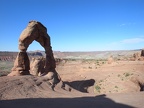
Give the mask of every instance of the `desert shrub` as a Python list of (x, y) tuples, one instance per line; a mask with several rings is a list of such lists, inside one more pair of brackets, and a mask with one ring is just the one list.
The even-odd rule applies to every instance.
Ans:
[(89, 69), (92, 69), (91, 65), (90, 67), (89, 65)]
[(13, 66), (13, 62), (11, 61), (0, 61), (0, 76), (5, 76), (9, 73), (10, 73), (11, 70)]
[(96, 84), (95, 89), (94, 91), (100, 93), (101, 88), (98, 84), (97, 86)]
[(130, 73), (126, 73), (124, 74), (125, 76), (126, 77), (130, 76)]
[(120, 74), (117, 75), (122, 81), (127, 80), (134, 74), (130, 72), (126, 72), (120, 75)]

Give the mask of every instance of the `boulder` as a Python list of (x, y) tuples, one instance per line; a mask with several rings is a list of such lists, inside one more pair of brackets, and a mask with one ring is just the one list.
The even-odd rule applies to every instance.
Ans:
[(32, 58), (32, 60), (30, 64), (30, 74), (34, 75), (39, 76), (44, 73), (45, 59), (43, 58)]

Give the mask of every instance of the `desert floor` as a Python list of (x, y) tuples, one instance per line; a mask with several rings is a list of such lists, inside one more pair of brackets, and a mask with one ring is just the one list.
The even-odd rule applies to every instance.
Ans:
[(53, 91), (48, 84), (46, 80), (41, 77), (29, 75), (21, 76), (16, 76), (12, 77), (4, 76), (0, 77), (0, 108), (58, 108), (144, 108), (144, 61), (114, 61), (111, 63), (107, 63), (107, 61), (99, 61), (94, 60), (90, 61), (86, 60), (82, 61), (83, 60), (73, 60), (71, 61), (64, 61), (57, 65), (56, 69), (65, 85), (65, 90), (61, 86), (61, 82), (57, 84)]

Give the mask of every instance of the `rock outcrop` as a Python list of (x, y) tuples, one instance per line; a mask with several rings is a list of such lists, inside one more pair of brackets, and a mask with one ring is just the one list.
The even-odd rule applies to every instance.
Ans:
[(32, 58), (30, 65), (30, 74), (37, 76), (39, 76), (43, 74), (44, 70), (45, 62), (45, 58)]
[(29, 75), (30, 73), (30, 62), (26, 51), (29, 46), (34, 40), (40, 43), (41, 46), (45, 49), (46, 57), (44, 68), (43, 75), (49, 74), (47, 73), (49, 72), (53, 72), (54, 74), (53, 76), (57, 77), (56, 79), (58, 79), (58, 77), (56, 70), (55, 71), (56, 65), (55, 60), (54, 58), (52, 49), (50, 41), (50, 37), (47, 33), (47, 31), (46, 27), (39, 22), (35, 21), (31, 21), (27, 24), (29, 25), (24, 29), (19, 38), (19, 45), (18, 45), (20, 52), (19, 52), (15, 61), (14, 66), (12, 69), (12, 72), (7, 76), (14, 76), (25, 75)]
[(134, 53), (133, 56), (133, 57), (135, 61), (140, 60), (141, 56), (140, 57), (140, 53), (136, 52), (138, 53)]
[(144, 49), (142, 49), (141, 52), (141, 56), (143, 56), (144, 58)]

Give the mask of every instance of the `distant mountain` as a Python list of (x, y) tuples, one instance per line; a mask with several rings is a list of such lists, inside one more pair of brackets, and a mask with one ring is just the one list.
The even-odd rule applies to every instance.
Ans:
[[(138, 50), (127, 50), (111, 51), (97, 51), (81, 52), (69, 52), (53, 51), (53, 53), (55, 58), (73, 59), (106, 59), (111, 56), (116, 57), (122, 57), (120, 56), (125, 57), (131, 56), (135, 53), (140, 53), (141, 49), (136, 49)], [(0, 60), (5, 59), (15, 59), (17, 55), (18, 52), (12, 52), (4, 51), (0, 51)], [(46, 53), (45, 55), (45, 51), (28, 51), (28, 53), (27, 51), (28, 55), (30, 58), (35, 57), (45, 57)]]
[(96, 51), (82, 52), (66, 52), (54, 51), (54, 56), (57, 58), (63, 58), (72, 59), (70, 58), (75, 59), (106, 59), (111, 56), (115, 57), (126, 56), (124, 57), (133, 56), (134, 53), (140, 53), (141, 49), (137, 49), (139, 50), (126, 50), (112, 51)]

